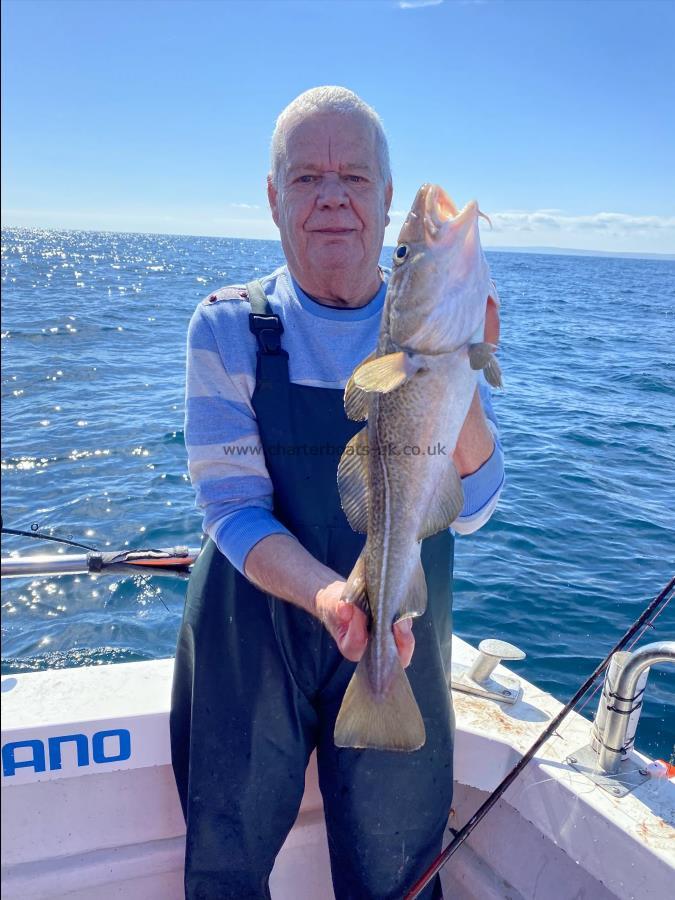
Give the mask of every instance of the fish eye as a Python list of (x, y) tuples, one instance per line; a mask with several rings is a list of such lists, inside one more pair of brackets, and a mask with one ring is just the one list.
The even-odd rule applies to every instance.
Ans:
[(395, 249), (393, 260), (395, 264), (399, 265), (404, 262), (408, 255), (409, 251), (409, 247), (405, 244), (401, 244)]

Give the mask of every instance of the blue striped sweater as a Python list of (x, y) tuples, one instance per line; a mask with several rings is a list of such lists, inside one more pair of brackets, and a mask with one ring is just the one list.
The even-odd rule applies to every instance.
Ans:
[[(249, 304), (238, 287), (224, 289), (201, 302), (192, 316), (188, 333), (185, 436), (190, 474), (198, 506), (204, 510), (203, 528), (233, 565), (243, 573), (246, 556), (255, 544), (268, 535), (289, 532), (273, 515), (272, 484), (267, 470), (251, 399), (255, 385), (256, 344), (248, 323)], [(281, 317), (284, 329), (283, 345), (289, 356), (289, 376), (293, 383), (342, 390), (353, 370), (376, 346), (387, 281), (368, 304), (358, 309), (338, 309), (319, 304), (303, 293), (285, 266), (261, 280), (273, 312)], [(465, 501), (461, 516), (452, 524), (456, 532), (468, 533), (482, 526), (494, 511), (504, 480), (503, 456), (488, 387), (480, 384), (482, 403), (495, 437), (495, 452), (478, 471), (462, 479)]]

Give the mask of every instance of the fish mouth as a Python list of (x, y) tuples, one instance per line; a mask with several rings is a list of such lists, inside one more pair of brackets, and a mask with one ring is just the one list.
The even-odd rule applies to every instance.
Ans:
[(423, 194), (423, 198), (425, 216), (430, 218), (432, 226), (440, 228), (452, 219), (459, 215), (457, 208), (453, 201), (441, 186), (431, 184), (422, 187), (426, 189)]
[(399, 237), (399, 243), (414, 243), (423, 242), (429, 245), (448, 242), (455, 237), (457, 231), (473, 224), (476, 218), (482, 215), (475, 200), (469, 201), (460, 211), (443, 188), (438, 185), (426, 183), (419, 189)]

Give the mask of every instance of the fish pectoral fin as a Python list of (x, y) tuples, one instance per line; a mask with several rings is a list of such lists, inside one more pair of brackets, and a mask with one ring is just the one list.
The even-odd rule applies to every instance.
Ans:
[(369, 680), (364, 656), (359, 663), (346, 690), (336, 722), (334, 736), (336, 746), (397, 751), (413, 751), (419, 749), (426, 740), (425, 726), (408, 678), (397, 656), (395, 663), (395, 671), (387, 693), (381, 698), (375, 698)]
[(402, 608), (395, 621), (399, 621), (410, 616), (418, 617), (424, 614), (427, 604), (427, 586), (425, 573), (420, 559), (419, 558), (407, 594), (405, 604)]
[(376, 356), (376, 350), (367, 357), (362, 362), (352, 374), (349, 379), (345, 388), (344, 399), (344, 407), (346, 415), (350, 420), (357, 421), (365, 421), (368, 416), (368, 393), (356, 385), (355, 380), (355, 376), (356, 372), (360, 366), (373, 360)]
[(337, 472), (338, 487), (342, 506), (350, 525), (354, 531), (363, 533), (367, 532), (368, 508), (368, 430), (365, 426), (348, 443), (340, 459)]
[(503, 381), (501, 369), (498, 361), (496, 357), (492, 356), (490, 360), (483, 370), (487, 382), (492, 386), (496, 388), (503, 388)]
[(418, 540), (422, 540), (448, 528), (461, 513), (464, 503), (464, 497), (461, 479), (453, 463), (449, 462), (448, 467), (433, 496), (423, 524), (421, 532), (418, 536)]
[(406, 380), (414, 375), (423, 365), (421, 357), (400, 351), (371, 359), (361, 364), (354, 372), (352, 376), (357, 387), (366, 392), (389, 393), (403, 384)]
[(473, 370), (483, 370), (486, 379), (489, 384), (494, 387), (499, 388), (503, 387), (501, 370), (497, 359), (494, 354), (497, 349), (495, 345), (487, 342), (469, 344), (468, 352), (470, 365)]
[(366, 548), (364, 547), (355, 564), (349, 576), (341, 597), (341, 602), (353, 603), (365, 613), (368, 618), (372, 617), (367, 593), (365, 569), (365, 562)]

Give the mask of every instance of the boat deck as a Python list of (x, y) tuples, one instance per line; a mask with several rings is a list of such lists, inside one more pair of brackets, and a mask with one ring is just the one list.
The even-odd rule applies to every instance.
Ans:
[[(3, 676), (3, 896), (7, 898), (138, 898), (144, 900), (180, 898), (184, 827), (170, 765), (168, 718), (173, 659)], [(459, 900), (501, 898), (631, 898), (660, 900), (669, 895), (675, 871), (675, 785), (665, 780), (650, 780), (622, 799), (612, 797), (567, 763), (567, 757), (589, 742), (589, 722), (573, 712), (442, 872), (446, 895)], [(457, 725), (455, 756), (455, 794), (449, 827), (460, 828), (513, 766), (562, 706), (555, 698), (521, 679), (523, 696), (512, 706), (453, 691)], [(299, 817), (280, 854), (270, 881), (274, 900), (331, 897), (327, 846), (315, 762), (311, 759)], [(453, 661), (469, 666), (478, 651), (457, 637), (453, 642)], [(648, 762), (635, 754), (636, 767)]]

